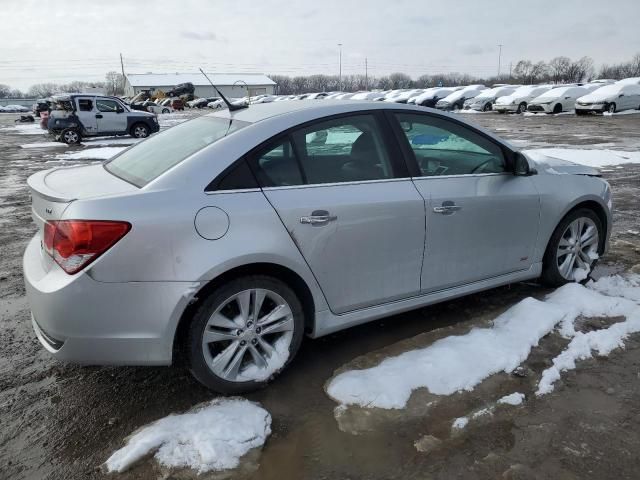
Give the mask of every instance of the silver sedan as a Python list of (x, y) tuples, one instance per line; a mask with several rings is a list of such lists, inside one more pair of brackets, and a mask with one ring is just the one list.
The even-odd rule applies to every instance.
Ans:
[(452, 116), (429, 109), (396, 104), (329, 100), (321, 102), (276, 102), (202, 116), (144, 140), (103, 164), (54, 169), (34, 174), (28, 179), (38, 231), (24, 254), (24, 272), (34, 331), (44, 347), (60, 360), (86, 364), (169, 365), (182, 351), (194, 375), (206, 386), (225, 393), (243, 392), (265, 384), (293, 360), (304, 336), (319, 337), (344, 328), (455, 297), (514, 282), (536, 279), (553, 286), (586, 279), (598, 257), (604, 253), (611, 228), (611, 192), (608, 184), (591, 169), (549, 158), (530, 158), (492, 134)]

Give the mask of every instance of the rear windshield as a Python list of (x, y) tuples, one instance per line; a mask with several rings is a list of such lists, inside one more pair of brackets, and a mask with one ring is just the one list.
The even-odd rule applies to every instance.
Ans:
[(113, 174), (141, 188), (156, 178), (191, 155), (222, 138), (250, 124), (238, 120), (204, 116), (193, 120), (180, 124), (152, 137), (125, 151), (120, 155), (105, 164), (105, 168)]

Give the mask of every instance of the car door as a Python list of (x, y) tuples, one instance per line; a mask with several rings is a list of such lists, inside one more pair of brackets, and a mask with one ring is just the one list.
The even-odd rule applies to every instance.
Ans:
[(487, 137), (466, 126), (443, 118), (421, 113), (396, 113), (396, 128), (407, 154), (417, 165), (414, 183), (426, 201), (426, 238), (424, 262), (421, 280), (421, 291), (428, 292), (457, 286), (526, 269), (531, 266), (539, 225), (539, 195), (530, 178), (518, 176), (508, 172), (502, 147)]
[(116, 100), (97, 97), (96, 100), (96, 107), (98, 111), (96, 115), (98, 122), (98, 131), (100, 134), (121, 133), (126, 132), (127, 128), (127, 117), (123, 107)]
[(98, 112), (95, 107), (95, 97), (91, 96), (75, 97), (75, 106), (76, 114), (85, 132), (90, 135), (95, 135), (98, 130), (97, 120), (96, 116)]
[(274, 141), (251, 157), (250, 162), (268, 200), (274, 208), (318, 281), (332, 311), (338, 314), (411, 296), (419, 292), (425, 229), (424, 201), (413, 185), (400, 155), (393, 149), (389, 130), (381, 128), (387, 120), (379, 114), (366, 113), (321, 120), (296, 130)]

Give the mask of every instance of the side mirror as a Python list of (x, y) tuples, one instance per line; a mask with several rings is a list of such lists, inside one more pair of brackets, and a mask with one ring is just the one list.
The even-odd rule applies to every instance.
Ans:
[(537, 174), (536, 170), (530, 166), (528, 159), (520, 152), (516, 152), (514, 157), (513, 166), (513, 171), (514, 175), (519, 176), (528, 176)]

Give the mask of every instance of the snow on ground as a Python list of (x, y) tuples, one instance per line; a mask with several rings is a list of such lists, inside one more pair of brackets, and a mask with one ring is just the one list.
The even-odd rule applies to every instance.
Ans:
[(169, 467), (191, 468), (201, 473), (213, 470), (222, 470), (234, 468), (239, 465), (239, 459), (250, 450), (262, 446), (271, 432), (271, 415), (258, 405), (243, 399), (217, 399), (199, 406), (184, 414), (170, 415), (140, 429), (128, 438), (127, 444), (112, 455), (104, 464), (109, 472), (122, 472), (149, 454), (153, 453), (158, 462)]
[(132, 145), (142, 140), (137, 138), (129, 137), (120, 138), (108, 137), (95, 137), (91, 138), (83, 138), (81, 143), (90, 146), (100, 146), (123, 145)]
[(640, 163), (640, 152), (633, 152), (602, 149), (583, 149), (561, 148), (541, 148), (539, 149), (527, 149), (525, 153), (535, 160), (537, 156), (544, 156), (556, 158), (592, 167), (600, 167), (625, 164), (634, 163)]
[(41, 128), (38, 122), (33, 123), (23, 124), (18, 123), (14, 126), (4, 127), (0, 130), (7, 131), (11, 131), (11, 133), (15, 133), (21, 135), (43, 135), (48, 133), (48, 131)]
[(458, 417), (460, 418), (456, 418), (452, 424), (452, 428), (455, 429), (461, 429), (465, 428), (469, 421), (470, 420), (466, 417)]
[[(460, 391), (472, 389), (490, 375), (503, 371), (509, 373), (527, 358), (532, 348), (537, 345), (540, 339), (558, 326), (561, 334), (572, 340), (566, 350), (553, 360), (553, 366), (543, 373), (537, 395), (553, 391), (553, 383), (560, 378), (560, 371), (575, 368), (575, 360), (590, 358), (592, 349), (602, 356), (623, 345), (623, 340), (631, 333), (640, 331), (640, 308), (638, 298), (640, 294), (640, 275), (627, 277), (606, 277), (585, 287), (576, 283), (567, 284), (548, 295), (543, 302), (527, 297), (495, 319), (490, 327), (472, 329), (464, 335), (445, 337), (424, 348), (410, 351), (384, 360), (376, 366), (360, 370), (349, 370), (335, 376), (327, 385), (327, 394), (340, 404), (389, 409), (399, 409), (405, 406), (413, 390), (424, 387), (432, 394), (447, 395)], [(587, 333), (576, 332), (574, 325), (576, 318), (581, 317), (626, 317), (626, 321), (617, 323), (606, 329)]]
[(98, 159), (105, 160), (114, 156), (128, 147), (100, 147), (98, 148), (86, 148), (82, 150), (70, 153), (65, 153), (56, 155), (56, 160), (68, 160), (91, 159)]
[(21, 145), (19, 146), (24, 149), (41, 148), (63, 147), (67, 147), (68, 145), (64, 143), (60, 142), (55, 142), (51, 141), (53, 142), (37, 142)]
[(496, 402), (499, 404), (506, 404), (514, 406), (520, 405), (524, 401), (525, 395), (519, 392), (515, 392), (505, 396), (501, 398)]
[(608, 112), (604, 112), (603, 115), (606, 116), (612, 116), (625, 115), (640, 114), (640, 110), (623, 110), (623, 111), (612, 113)]

